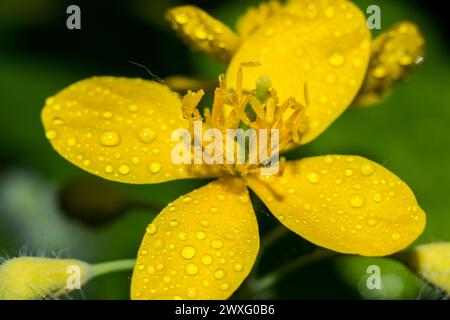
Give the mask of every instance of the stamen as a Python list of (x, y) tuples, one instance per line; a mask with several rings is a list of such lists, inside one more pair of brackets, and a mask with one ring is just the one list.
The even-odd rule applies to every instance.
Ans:
[[(238, 71), (236, 89), (228, 89), (224, 75), (219, 76), (219, 85), (216, 89), (212, 109), (205, 108), (203, 120), (197, 107), (204, 94), (202, 90), (195, 92), (190, 91), (184, 96), (182, 105), (184, 117), (189, 121), (190, 129), (193, 134), (193, 121), (202, 121), (206, 129), (214, 128), (219, 130), (223, 133), (224, 141), (223, 145), (225, 150), (221, 150), (220, 155), (224, 160), (224, 164), (218, 167), (227, 174), (240, 176), (244, 177), (249, 174), (255, 174), (272, 161), (287, 145), (300, 142), (301, 135), (305, 132), (307, 123), (306, 110), (310, 103), (307, 83), (304, 84), (304, 104), (297, 101), (292, 96), (279, 105), (279, 99), (269, 77), (265, 76), (259, 78), (254, 91), (246, 91), (243, 87), (243, 67), (256, 67), (261, 64), (254, 62), (242, 63)], [(265, 145), (270, 146), (270, 154), (268, 158), (258, 159), (256, 163), (250, 163), (248, 155), (246, 152), (246, 163), (236, 163), (239, 146), (235, 136), (232, 150), (228, 150), (226, 138), (227, 129), (236, 129), (243, 126), (257, 130), (266, 129), (269, 133), (271, 129), (279, 129), (279, 143), (272, 147), (270, 133), (266, 138)], [(283, 172), (285, 159), (281, 157), (278, 174)], [(226, 159), (233, 159), (233, 164), (226, 163)], [(256, 139), (262, 139), (258, 134)], [(262, 142), (258, 140), (258, 146)], [(248, 116), (253, 112), (252, 117)], [(207, 146), (203, 145), (202, 150)]]

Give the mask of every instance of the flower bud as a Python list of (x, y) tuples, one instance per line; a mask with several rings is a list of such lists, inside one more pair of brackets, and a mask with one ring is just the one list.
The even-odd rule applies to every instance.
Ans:
[(73, 290), (80, 289), (83, 284), (85, 284), (88, 278), (89, 268), (88, 264), (78, 260), (66, 259), (58, 259), (31, 257), (18, 257), (5, 261), (0, 267), (0, 300), (33, 300), (57, 297), (58, 295), (69, 292)]
[(412, 269), (429, 282), (447, 292), (450, 293), (450, 243), (432, 243), (418, 246), (412, 250), (406, 253), (401, 257), (409, 266)]

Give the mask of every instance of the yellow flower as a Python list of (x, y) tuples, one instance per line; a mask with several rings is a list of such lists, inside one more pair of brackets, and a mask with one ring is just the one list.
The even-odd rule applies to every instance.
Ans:
[[(283, 162), (279, 176), (263, 176), (258, 173), (265, 163), (228, 165), (187, 164), (177, 165), (172, 162), (171, 153), (175, 144), (171, 139), (171, 133), (178, 128), (192, 129), (194, 120), (203, 120), (197, 106), (204, 92), (188, 92), (183, 99), (162, 84), (138, 79), (107, 77), (95, 77), (75, 83), (47, 100), (42, 115), (47, 136), (55, 150), (72, 163), (94, 174), (110, 180), (136, 184), (156, 183), (178, 179), (206, 177), (220, 178), (170, 203), (148, 226), (139, 251), (132, 280), (131, 295), (132, 299), (226, 299), (235, 291), (250, 272), (259, 248), (258, 226), (247, 188), (252, 189), (263, 201), (279, 221), (289, 229), (317, 245), (342, 253), (376, 256), (389, 255), (406, 247), (423, 231), (425, 216), (408, 186), (384, 167), (359, 156), (330, 155)], [(280, 144), (284, 150), (311, 141), (327, 128), (352, 101), (363, 81), (370, 54), (370, 40), (362, 13), (347, 1), (316, 1), (314, 6), (302, 11), (303, 1), (292, 1), (292, 5), (263, 21), (254, 20), (258, 26), (244, 28), (248, 34), (233, 57), (225, 78), (221, 77), (212, 108), (204, 112), (204, 128), (234, 129), (244, 125), (257, 129), (276, 128), (280, 130)], [(185, 25), (188, 19), (178, 17), (178, 22)], [(219, 32), (225, 39), (228, 32), (224, 29)], [(203, 38), (206, 34), (198, 32), (196, 37)], [(326, 18), (313, 19), (318, 14)], [(255, 117), (248, 115), (250, 108)], [(332, 24), (324, 22), (332, 18)]]
[[(245, 78), (244, 88), (250, 89), (261, 74), (270, 76), (282, 99), (296, 94), (306, 80), (311, 84), (311, 94), (317, 98), (311, 102), (322, 106), (311, 109), (311, 113), (320, 112), (314, 124), (317, 128), (316, 132), (320, 132), (343, 112), (352, 102), (356, 106), (366, 106), (374, 104), (384, 99), (394, 84), (406, 77), (416, 64), (422, 61), (424, 39), (415, 25), (407, 21), (402, 21), (394, 25), (372, 41), (364, 19), (363, 13), (347, 0), (289, 0), (283, 5), (276, 0), (261, 4), (258, 8), (251, 8), (238, 21), (236, 34), (230, 29), (195, 6), (181, 6), (170, 9), (166, 16), (172, 27), (188, 45), (213, 57), (229, 65), (227, 76), (231, 84), (242, 61), (258, 61), (262, 63), (261, 69), (251, 71)], [(312, 132), (304, 136), (305, 142), (313, 139), (317, 134)]]

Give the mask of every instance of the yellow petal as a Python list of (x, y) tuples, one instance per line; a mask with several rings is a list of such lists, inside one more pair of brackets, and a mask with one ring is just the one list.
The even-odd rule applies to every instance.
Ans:
[(47, 100), (42, 113), (42, 120), (46, 131), (46, 135), (57, 152), (75, 165), (103, 178), (126, 183), (156, 183), (176, 179), (200, 176), (199, 168), (186, 165), (175, 165), (171, 159), (171, 153), (176, 142), (171, 141), (171, 133), (178, 128), (187, 128), (187, 121), (182, 117), (181, 100), (178, 95), (172, 92), (165, 86), (155, 82), (138, 79), (107, 77), (93, 77), (73, 84)]
[(425, 216), (408, 186), (392, 173), (383, 167), (365, 158), (354, 156), (322, 156), (287, 162), (283, 176), (255, 177), (249, 179), (249, 185), (265, 203), (275, 216), (287, 227), (306, 239), (318, 245), (338, 252), (368, 256), (384, 256), (398, 251), (406, 247), (419, 236), (425, 226)]
[(370, 48), (370, 35), (362, 12), (351, 3), (343, 0), (333, 1), (319, 0), (315, 1), (305, 0), (296, 0), (266, 20), (262, 26), (247, 37), (233, 58), (227, 72), (227, 83), (235, 85), (239, 67), (243, 62), (252, 61), (261, 62), (261, 67), (244, 69), (244, 89), (252, 90), (257, 80), (262, 76), (268, 76), (282, 101), (293, 95), (297, 101), (304, 101), (304, 83), (308, 82), (310, 105), (306, 111), (310, 122), (307, 131), (301, 140), (302, 144), (311, 141), (327, 128), (350, 104), (361, 86), (368, 64)]
[(222, 23), (209, 15), (200, 8), (193, 6), (180, 6), (172, 9), (167, 12), (167, 17), (172, 27), (184, 41), (194, 49), (201, 51), (224, 63), (228, 63), (240, 44), (240, 38), (232, 30)]
[(72, 281), (72, 276), (75, 281), (79, 280), (80, 287), (87, 282), (89, 270), (89, 265), (79, 260), (42, 258), (30, 257), (21, 257), (11, 259), (0, 265), (0, 300), (33, 300), (49, 298), (62, 293), (71, 291), (70, 285), (77, 285), (77, 283)]
[(252, 267), (259, 248), (258, 226), (246, 188), (238, 178), (224, 178), (213, 182), (178, 199), (163, 210), (148, 227), (140, 248), (132, 280), (131, 299), (226, 299), (236, 290), (248, 274)]
[(276, 1), (270, 1), (266, 3), (262, 3), (256, 8), (250, 7), (245, 13), (242, 17), (240, 17), (237, 23), (236, 28), (239, 35), (244, 38), (248, 37), (252, 33), (265, 23), (265, 21), (276, 13), (280, 10), (281, 6), (280, 2)]
[(420, 245), (400, 257), (405, 260), (411, 268), (421, 276), (433, 284), (450, 293), (450, 243), (436, 243)]
[(362, 87), (355, 100), (354, 105), (365, 107), (378, 103), (386, 98), (391, 88), (398, 82), (405, 79), (414, 68), (422, 59), (425, 41), (416, 25), (407, 21), (403, 21), (394, 25), (375, 39), (372, 46), (372, 54), (365, 80)]

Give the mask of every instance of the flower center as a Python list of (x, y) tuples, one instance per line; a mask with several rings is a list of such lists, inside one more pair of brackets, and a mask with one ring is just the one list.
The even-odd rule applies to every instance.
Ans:
[[(198, 105), (204, 94), (203, 90), (195, 92), (189, 91), (183, 98), (182, 105), (183, 117), (189, 121), (189, 129), (192, 138), (191, 142), (194, 148), (200, 148), (203, 152), (208, 152), (208, 145), (201, 139), (196, 139), (195, 127), (197, 123), (202, 122), (202, 130), (215, 129), (222, 133), (223, 141), (219, 144), (221, 148), (217, 151), (217, 147), (213, 152), (221, 154), (215, 154), (211, 156), (224, 156), (227, 160), (220, 164), (222, 170), (231, 175), (242, 176), (258, 172), (279, 156), (280, 152), (284, 150), (291, 144), (299, 144), (301, 135), (305, 132), (307, 125), (307, 117), (305, 111), (309, 104), (307, 84), (304, 85), (305, 104), (301, 104), (293, 96), (280, 103), (276, 91), (272, 86), (270, 78), (266, 76), (260, 77), (256, 83), (255, 89), (251, 91), (243, 90), (243, 67), (258, 67), (259, 63), (250, 62), (241, 64), (238, 73), (235, 89), (228, 88), (224, 75), (219, 76), (219, 86), (215, 89), (214, 100), (212, 108), (205, 108), (202, 116), (199, 110)], [(230, 138), (230, 132), (244, 132), (248, 132), (244, 135), (249, 138), (249, 144), (237, 134)], [(258, 150), (256, 155), (253, 147), (268, 146), (265, 152)], [(284, 157), (281, 161), (281, 172), (283, 168)], [(194, 144), (202, 140), (200, 146)], [(256, 134), (248, 134), (249, 131)]]

